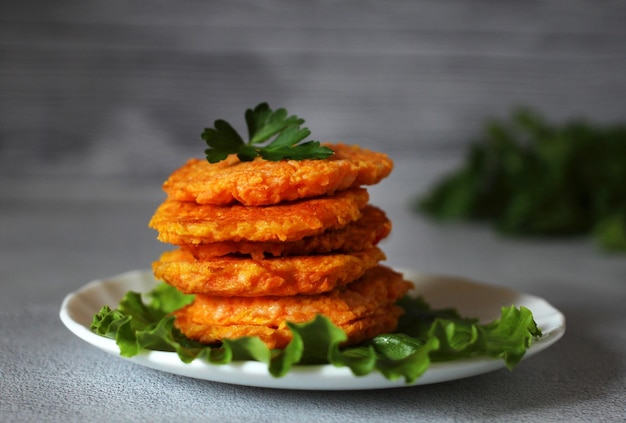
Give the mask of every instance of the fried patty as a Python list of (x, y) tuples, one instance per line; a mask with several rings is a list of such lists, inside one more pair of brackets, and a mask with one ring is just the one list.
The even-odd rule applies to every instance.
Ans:
[(166, 200), (159, 206), (149, 222), (149, 226), (158, 231), (158, 239), (163, 242), (177, 245), (184, 244), (196, 244), (227, 241), (296, 241), (308, 236), (315, 236), (329, 230), (342, 228), (361, 217), (361, 211), (369, 201), (369, 195), (363, 187), (339, 192), (332, 196), (326, 196), (263, 207), (252, 207), (235, 204), (230, 206), (200, 205), (193, 202)]
[(236, 202), (249, 206), (270, 205), (282, 202), (331, 194), (345, 189), (376, 184), (390, 173), (393, 167), (393, 162), (387, 155), (358, 147), (341, 144), (325, 144), (335, 151), (331, 157), (323, 160), (286, 160), (274, 162), (258, 158), (249, 162), (240, 162), (234, 154), (223, 161), (212, 164), (203, 159), (190, 159), (185, 165), (173, 172), (162, 186), (169, 198), (181, 201), (192, 201), (202, 204), (227, 205)]
[(276, 242), (228, 241), (203, 244), (181, 244), (180, 248), (190, 252), (195, 258), (200, 260), (233, 254), (249, 255), (256, 259), (261, 259), (265, 257), (272, 257), (313, 254), (324, 254), (334, 252), (352, 252), (361, 251), (374, 246), (389, 235), (392, 226), (390, 221), (382, 210), (368, 204), (362, 211), (362, 215), (357, 221), (349, 223), (344, 229), (326, 231), (320, 235), (307, 237), (297, 241), (287, 242)]
[(229, 297), (197, 295), (193, 303), (175, 312), (175, 326), (188, 337), (207, 344), (215, 343), (227, 338), (233, 339), (243, 336), (258, 336), (271, 348), (283, 348), (292, 338), (286, 322), (303, 323), (313, 320), (318, 314), (326, 316), (334, 324), (346, 332), (348, 339), (347, 344), (354, 344), (382, 333), (392, 332), (396, 328), (398, 318), (403, 311), (394, 304), (414, 286), (403, 279), (402, 275), (385, 266), (379, 265), (370, 270), (360, 279), (343, 287), (335, 289), (327, 293), (309, 296), (298, 295), (285, 297), (268, 296), (262, 297)]
[(152, 264), (155, 277), (168, 283), (184, 293), (191, 294), (206, 294), (216, 296), (288, 296), (300, 294), (309, 295), (326, 292), (354, 281), (359, 278), (368, 270), (376, 266), (378, 262), (385, 259), (384, 253), (376, 246), (363, 251), (346, 254), (312, 255), (284, 257), (258, 260), (250, 258), (226, 256), (197, 261), (189, 252), (180, 249), (163, 253), (159, 261)]

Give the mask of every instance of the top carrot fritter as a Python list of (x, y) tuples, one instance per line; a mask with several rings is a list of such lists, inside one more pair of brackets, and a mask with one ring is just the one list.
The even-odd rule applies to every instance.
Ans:
[(390, 173), (393, 167), (393, 162), (387, 155), (358, 147), (341, 144), (325, 144), (336, 152), (332, 156), (323, 160), (286, 160), (274, 162), (264, 160), (259, 158), (249, 162), (240, 162), (234, 155), (221, 162), (211, 164), (207, 160), (191, 159), (185, 165), (173, 172), (162, 186), (169, 198), (182, 201), (194, 201), (200, 204), (226, 205), (236, 202), (251, 206), (267, 205), (330, 194), (342, 190), (359, 186), (376, 184)]

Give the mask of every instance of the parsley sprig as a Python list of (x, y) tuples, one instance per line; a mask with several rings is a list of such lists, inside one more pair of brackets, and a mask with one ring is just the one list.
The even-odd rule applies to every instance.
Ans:
[[(325, 146), (321, 146), (319, 141), (309, 141), (303, 142), (312, 132), (307, 128), (301, 127), (305, 120), (295, 115), (288, 115), (287, 109), (281, 108), (273, 111), (267, 103), (261, 103), (253, 109), (246, 109), (245, 116), (248, 132), (248, 142), (244, 141), (241, 135), (225, 120), (215, 120), (213, 128), (205, 128), (201, 136), (206, 142), (209, 148), (205, 150), (207, 160), (211, 163), (216, 163), (225, 159), (231, 154), (236, 154), (241, 161), (251, 161), (258, 157), (271, 161), (279, 161), (285, 159), (299, 160), (310, 159), (324, 159), (333, 154), (333, 150)], [(261, 145), (269, 140), (269, 144)]]

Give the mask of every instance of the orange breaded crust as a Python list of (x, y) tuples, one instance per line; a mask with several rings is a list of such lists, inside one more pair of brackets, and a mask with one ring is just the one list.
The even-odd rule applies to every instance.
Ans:
[(345, 254), (295, 256), (257, 260), (249, 258), (227, 256), (198, 261), (188, 252), (179, 249), (163, 253), (159, 261), (152, 264), (155, 277), (168, 283), (184, 293), (193, 294), (204, 294), (216, 296), (287, 296), (300, 294), (311, 295), (326, 292), (354, 281), (359, 278), (368, 270), (376, 266), (378, 262), (385, 259), (384, 253), (376, 246), (364, 251)]
[(394, 164), (387, 155), (358, 147), (341, 144), (325, 144), (336, 152), (325, 160), (286, 160), (273, 162), (258, 158), (249, 162), (240, 162), (235, 155), (229, 156), (226, 160), (212, 164), (203, 159), (191, 159), (182, 167), (174, 171), (164, 183), (163, 188), (169, 198), (181, 201), (194, 201), (200, 204), (226, 205), (236, 202), (251, 206), (267, 205), (330, 194), (339, 191), (364, 185), (374, 185), (390, 174)]
[(385, 266), (379, 265), (369, 270), (361, 279), (345, 286), (323, 294), (308, 296), (268, 297), (226, 297), (197, 295), (192, 304), (174, 312), (176, 317), (175, 324), (186, 336), (204, 343), (214, 343), (226, 338), (257, 335), (271, 348), (283, 348), (290, 339), (286, 322), (303, 323), (313, 320), (319, 313), (326, 316), (337, 326), (347, 332), (349, 338), (348, 343), (355, 343), (395, 329), (401, 311), (394, 304), (414, 286), (405, 280), (402, 275)]
[(267, 256), (274, 256), (272, 257), (314, 254), (324, 254), (332, 252), (349, 252), (362, 251), (377, 245), (380, 241), (388, 236), (391, 230), (391, 223), (383, 211), (376, 207), (368, 205), (362, 210), (362, 216), (357, 221), (349, 223), (344, 229), (326, 231), (320, 235), (307, 237), (297, 241), (287, 242), (261, 242), (243, 241), (237, 242), (229, 241), (196, 245), (192, 244), (182, 244), (180, 248), (190, 252), (196, 259), (201, 260), (232, 254), (240, 254), (249, 255), (256, 259), (261, 259)]
[(184, 244), (196, 244), (227, 241), (296, 241), (308, 236), (319, 235), (327, 230), (341, 228), (361, 217), (361, 211), (370, 199), (366, 189), (358, 188), (340, 192), (335, 195), (303, 200), (263, 207), (252, 207), (240, 205), (225, 206), (201, 205), (191, 202), (166, 200), (159, 206), (149, 222), (149, 226), (158, 231), (158, 239), (163, 242), (177, 245)]

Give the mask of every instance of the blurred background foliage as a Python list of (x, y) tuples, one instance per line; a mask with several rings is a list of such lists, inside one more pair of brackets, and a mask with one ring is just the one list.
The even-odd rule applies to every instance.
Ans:
[(580, 119), (558, 124), (548, 122), (536, 112), (529, 109), (516, 109), (508, 120), (491, 120), (470, 146), (465, 163), (438, 183), (429, 194), (418, 200), (417, 209), (441, 220), (468, 219), (492, 222), (499, 231), (505, 234), (547, 236), (592, 234), (599, 245), (608, 250), (626, 250), (626, 124), (599, 125)]

